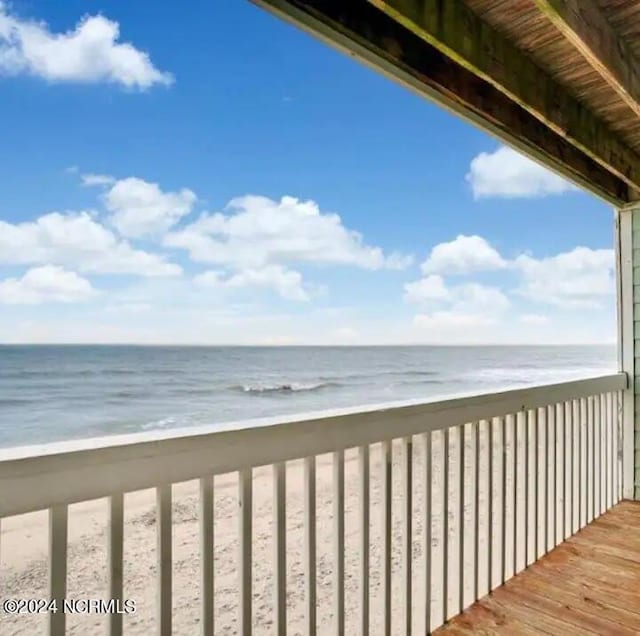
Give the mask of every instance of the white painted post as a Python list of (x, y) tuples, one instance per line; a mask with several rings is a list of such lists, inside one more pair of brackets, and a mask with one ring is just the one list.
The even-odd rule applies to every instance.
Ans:
[(638, 449), (638, 444), (633, 440), (639, 436), (640, 430), (636, 424), (635, 401), (636, 386), (635, 369), (635, 346), (636, 336), (640, 337), (640, 332), (636, 334), (635, 319), (640, 320), (640, 315), (635, 315), (634, 299), (636, 286), (640, 293), (640, 275), (634, 275), (634, 263), (640, 268), (640, 250), (634, 250), (634, 226), (640, 238), (640, 201), (615, 211), (615, 225), (618, 337), (618, 369), (628, 374), (628, 387), (623, 393), (622, 416), (622, 452), (623, 498), (640, 499), (640, 467)]

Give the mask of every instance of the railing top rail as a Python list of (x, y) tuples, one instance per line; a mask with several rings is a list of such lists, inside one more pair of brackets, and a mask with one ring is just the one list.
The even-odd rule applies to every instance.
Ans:
[(0, 450), (0, 518), (46, 508), (56, 504), (68, 504), (190, 479), (336, 451), (404, 436), (444, 429), (466, 423), (538, 408), (572, 399), (625, 389), (627, 385), (627, 374), (617, 373), (587, 379), (495, 392), (418, 401), (385, 404), (231, 423), (223, 430), (211, 426), (115, 436)]

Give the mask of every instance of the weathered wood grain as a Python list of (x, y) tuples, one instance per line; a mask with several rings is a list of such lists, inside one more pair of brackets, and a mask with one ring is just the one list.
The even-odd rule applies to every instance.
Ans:
[(481, 633), (504, 634), (532, 633), (601, 634), (632, 635), (640, 632), (640, 508), (640, 502), (623, 501), (528, 568), (437, 630), (435, 634)]

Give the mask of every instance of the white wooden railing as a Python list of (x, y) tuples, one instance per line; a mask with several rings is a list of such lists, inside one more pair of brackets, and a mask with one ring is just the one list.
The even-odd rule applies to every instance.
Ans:
[[(623, 373), (579, 381), (420, 403), (404, 403), (253, 422), (249, 428), (197, 429), (123, 436), (0, 451), (0, 519), (37, 510), (49, 510), (49, 598), (63, 598), (66, 594), (68, 505), (108, 496), (108, 597), (123, 598), (123, 494), (151, 487), (156, 489), (157, 570), (155, 584), (157, 588), (157, 634), (172, 633), (172, 484), (198, 478), (200, 503), (201, 632), (213, 635), (215, 606), (214, 574), (220, 565), (214, 558), (214, 475), (237, 472), (238, 524), (238, 634), (252, 634), (253, 474), (255, 467), (273, 465), (273, 632), (287, 633), (287, 475), (293, 459), (303, 462), (304, 505), (302, 509), (305, 633), (424, 633), (430, 631), (521, 570), (621, 499), (621, 407), (627, 380)], [(317, 456), (332, 453), (331, 487), (333, 556), (331, 563), (332, 607), (321, 614), (317, 608)], [(345, 609), (345, 480), (345, 452), (354, 453), (357, 468), (358, 526), (357, 613)], [(65, 634), (65, 613), (48, 615), (49, 634)], [(113, 636), (123, 633), (122, 615), (112, 615), (108, 632)], [(372, 579), (376, 578), (382, 602), (371, 604)], [(375, 552), (380, 568), (372, 569), (369, 557)]]

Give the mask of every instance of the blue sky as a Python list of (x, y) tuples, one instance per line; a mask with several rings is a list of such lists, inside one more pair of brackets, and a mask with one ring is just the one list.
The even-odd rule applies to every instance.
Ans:
[(609, 342), (615, 339), (615, 326), (611, 208), (502, 146), (492, 138), (245, 1), (216, 3), (155, 3), (153, 21), (145, 3), (16, 1), (0, 4), (0, 114), (6, 151), (0, 158), (0, 342), (353, 343)]

